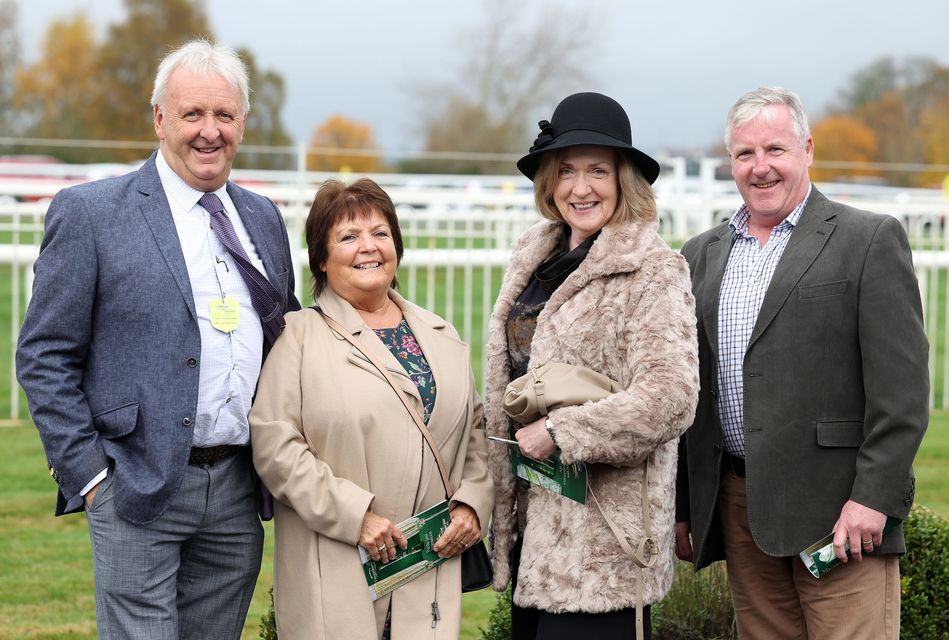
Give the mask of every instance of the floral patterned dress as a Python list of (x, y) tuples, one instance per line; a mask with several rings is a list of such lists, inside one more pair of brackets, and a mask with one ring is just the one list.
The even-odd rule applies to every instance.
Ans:
[(435, 404), (436, 386), (430, 367), (407, 322), (404, 318), (395, 328), (373, 329), (379, 338), (388, 348), (409, 375), (419, 392), (422, 402), (424, 411), (423, 416), (424, 421), (427, 425)]

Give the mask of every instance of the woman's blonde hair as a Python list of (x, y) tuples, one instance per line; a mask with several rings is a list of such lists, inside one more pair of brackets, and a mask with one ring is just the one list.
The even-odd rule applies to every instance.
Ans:
[[(619, 195), (616, 209), (608, 224), (629, 222), (634, 220), (651, 221), (658, 217), (654, 193), (651, 186), (635, 166), (627, 154), (621, 151), (611, 149), (614, 153)], [(541, 157), (538, 169), (533, 179), (535, 203), (540, 215), (547, 219), (565, 222), (554, 200), (554, 191), (558, 181), (561, 161), (570, 147), (549, 151)]]

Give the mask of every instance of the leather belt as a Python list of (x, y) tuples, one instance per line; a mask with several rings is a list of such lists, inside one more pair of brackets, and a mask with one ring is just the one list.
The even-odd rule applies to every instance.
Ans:
[(723, 457), (723, 467), (726, 471), (730, 471), (739, 477), (744, 478), (746, 474), (745, 463), (745, 458), (737, 457), (727, 453), (725, 453)]
[(246, 446), (230, 445), (221, 445), (217, 446), (204, 448), (195, 447), (191, 447), (188, 463), (192, 465), (212, 465), (221, 460), (232, 456), (247, 448)]

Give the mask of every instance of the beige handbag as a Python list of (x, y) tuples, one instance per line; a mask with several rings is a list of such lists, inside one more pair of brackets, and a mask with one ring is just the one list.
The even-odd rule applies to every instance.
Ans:
[(597, 401), (623, 389), (619, 384), (606, 376), (583, 366), (554, 362), (529, 368), (526, 374), (510, 382), (507, 387), (503, 399), (503, 410), (513, 419), (522, 424), (530, 423), (558, 408), (582, 404), (589, 401)]
[[(503, 410), (514, 420), (522, 424), (532, 422), (558, 408), (583, 404), (587, 402), (600, 400), (622, 389), (621, 385), (604, 375), (583, 366), (555, 362), (531, 367), (526, 374), (510, 382), (506, 388), (503, 400)], [(658, 558), (659, 550), (658, 545), (652, 535), (648, 490), (648, 455), (642, 462), (643, 474), (641, 495), (643, 524), (645, 535), (638, 545), (631, 540), (602, 509), (591, 487), (587, 487), (598, 510), (610, 528), (625, 554), (634, 562), (637, 572), (636, 630), (638, 638), (644, 638), (643, 590), (644, 584), (643, 569), (652, 567)]]

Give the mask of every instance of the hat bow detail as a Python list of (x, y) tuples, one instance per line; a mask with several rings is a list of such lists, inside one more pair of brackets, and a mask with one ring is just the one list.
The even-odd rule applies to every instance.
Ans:
[(541, 130), (529, 150), (532, 153), (541, 149), (542, 149), (552, 143), (555, 137), (554, 129), (549, 121), (545, 120), (542, 120), (537, 123)]

